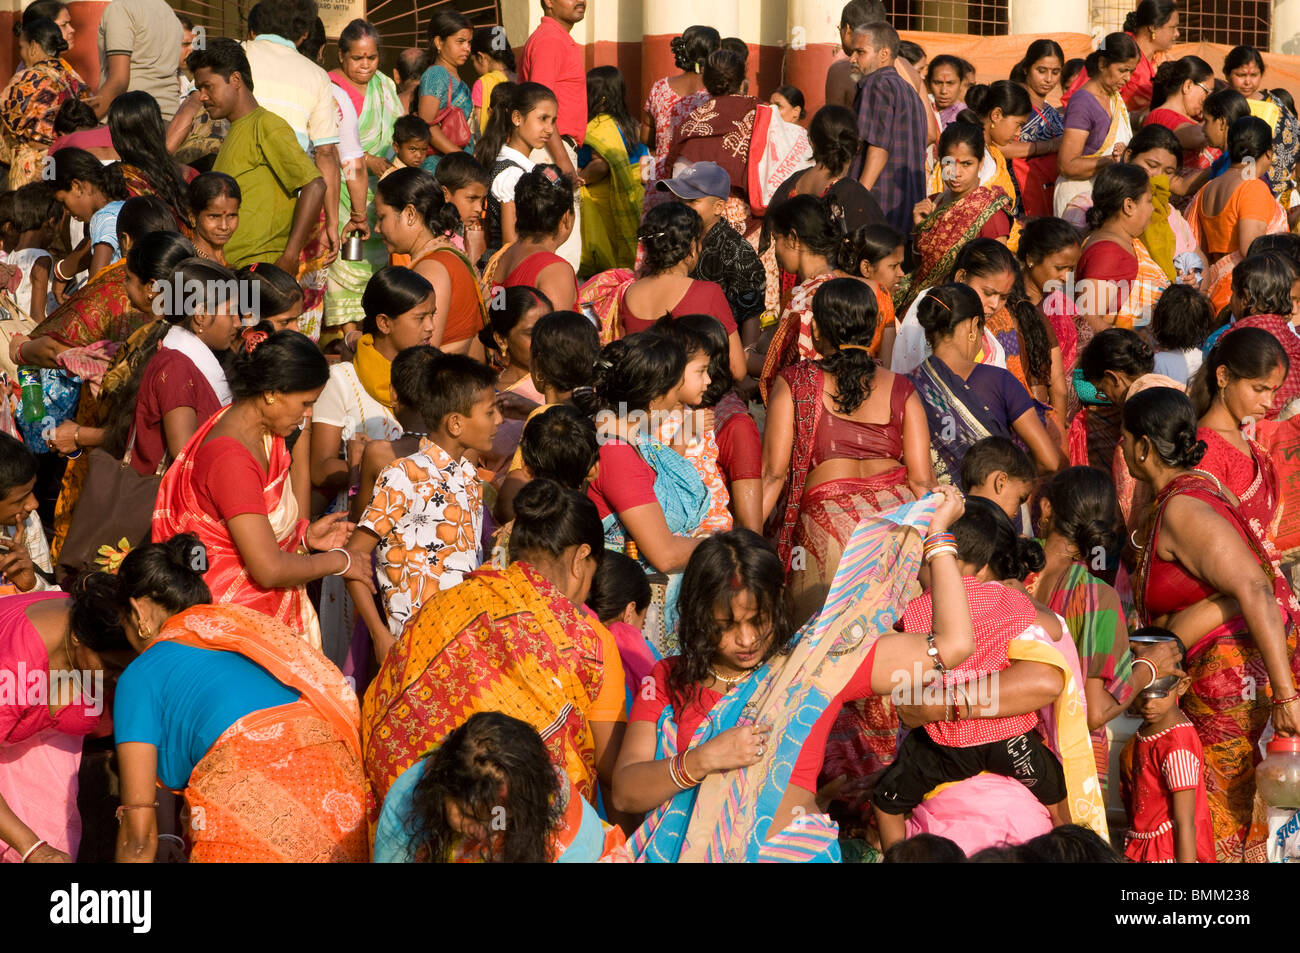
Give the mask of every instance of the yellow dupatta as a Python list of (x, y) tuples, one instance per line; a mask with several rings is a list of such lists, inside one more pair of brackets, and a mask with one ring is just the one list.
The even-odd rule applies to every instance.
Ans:
[(608, 177), (594, 185), (581, 187), (580, 196), (584, 213), (581, 218), (583, 257), (580, 270), (586, 275), (614, 268), (632, 268), (635, 262), (638, 230), (644, 194), (638, 167), (631, 165), (623, 137), (616, 122), (606, 113), (591, 119), (587, 127), (585, 142), (609, 167)]
[(1008, 644), (1008, 656), (1011, 661), (1024, 660), (1045, 663), (1061, 672), (1064, 684), (1062, 691), (1052, 704), (1053, 724), (1045, 723), (1049, 743), (1060, 759), (1066, 780), (1068, 805), (1072, 821), (1090, 828), (1104, 839), (1109, 838), (1104, 801), (1096, 772), (1096, 764), (1088, 726), (1082, 686), (1077, 684), (1073, 671), (1060, 650), (1033, 634), (1031, 629)]
[(393, 406), (391, 383), (391, 373), (392, 363), (375, 349), (373, 335), (365, 334), (359, 339), (353, 364), (358, 378), (366, 392), (379, 403), (390, 410)]
[(1150, 182), (1152, 193), (1153, 214), (1147, 228), (1141, 236), (1141, 241), (1154, 261), (1162, 270), (1171, 283), (1177, 280), (1177, 274), (1173, 262), (1177, 242), (1172, 227), (1169, 223), (1169, 215), (1171, 207), (1171, 194), (1168, 175), (1151, 176)]

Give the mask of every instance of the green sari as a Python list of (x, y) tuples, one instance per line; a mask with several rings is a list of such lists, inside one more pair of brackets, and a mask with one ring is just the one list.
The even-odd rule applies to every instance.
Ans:
[[(389, 263), (389, 251), (375, 230), (374, 191), (378, 178), (372, 173), (368, 173), (367, 212), (371, 235), (364, 243), (362, 260), (353, 262), (338, 258), (329, 266), (326, 290), (326, 323), (330, 328), (353, 322), (360, 323), (364, 316), (361, 306), (361, 296), (372, 274)], [(391, 158), (393, 125), (403, 111), (396, 87), (391, 78), (377, 70), (367, 85), (362, 106), (358, 111), (358, 129), (361, 146), (367, 154)], [(340, 191), (340, 223), (346, 223), (352, 214), (351, 199), (345, 182)], [(358, 98), (354, 87), (336, 71), (330, 73), (332, 81), (350, 95), (355, 103)]]

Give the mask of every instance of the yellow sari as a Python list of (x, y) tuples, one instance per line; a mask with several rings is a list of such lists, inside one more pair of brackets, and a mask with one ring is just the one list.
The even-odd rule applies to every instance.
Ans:
[(639, 166), (631, 164), (624, 140), (616, 122), (607, 113), (591, 118), (587, 128), (585, 142), (608, 165), (609, 174), (594, 185), (582, 185), (580, 192), (582, 207), (581, 226), (583, 251), (580, 272), (587, 275), (615, 268), (633, 268), (636, 255), (637, 235), (644, 192), (639, 173)]

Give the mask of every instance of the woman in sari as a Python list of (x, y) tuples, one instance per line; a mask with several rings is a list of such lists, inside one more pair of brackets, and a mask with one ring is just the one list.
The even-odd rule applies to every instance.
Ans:
[[(412, 112), (417, 114), (429, 125), (432, 148), (422, 167), (426, 172), (433, 173), (441, 156), (456, 151), (472, 151), (473, 133), (469, 123), (474, 109), (471, 90), (459, 77), (459, 70), (469, 58), (473, 34), (473, 26), (469, 19), (457, 10), (441, 7), (432, 12), (428, 25), (429, 51), (433, 61), (421, 77), (418, 95), (414, 99)], [(448, 111), (454, 109), (463, 114), (463, 125), (458, 120), (452, 125), (447, 122)]]
[(942, 535), (963, 510), (961, 496), (949, 488), (942, 495), (880, 514), (855, 535), (854, 562), (826, 610), (796, 633), (782, 588), (783, 566), (767, 542), (743, 529), (710, 538), (691, 558), (682, 594), (683, 627), (680, 654), (658, 663), (634, 706), (615, 776), (613, 804), (622, 811), (650, 813), (629, 844), (631, 856), (642, 862), (731, 861), (838, 862), (838, 827), (818, 804), (816, 794), (828, 732), (846, 702), (920, 689), (915, 672), (959, 664), (974, 647), (969, 613), (955, 558), (955, 546), (929, 545), (928, 560), (936, 598), (932, 633), (892, 633), (921, 560), (921, 531)]
[(595, 502), (604, 527), (607, 548), (637, 556), (646, 572), (666, 577), (655, 594), (660, 611), (647, 624), (649, 641), (663, 654), (672, 650), (676, 640), (677, 593), (686, 562), (700, 540), (702, 526), (711, 509), (711, 492), (691, 462), (656, 439), (661, 424), (679, 404), (678, 395), (685, 378), (686, 356), (682, 343), (654, 330), (631, 335), (605, 346), (597, 362), (596, 391), (602, 410), (597, 415), (597, 429), (601, 436), (599, 476), (588, 487), (588, 496)]
[(1181, 197), (1191, 195), (1209, 176), (1200, 174), (1208, 168), (1216, 153), (1210, 149), (1203, 124), (1202, 110), (1206, 97), (1213, 92), (1213, 70), (1205, 61), (1194, 55), (1163, 63), (1156, 74), (1151, 109), (1144, 121), (1144, 125), (1158, 124), (1165, 127), (1175, 134), (1182, 148), (1178, 177), (1172, 182), (1175, 192)]
[(306, 584), (330, 574), (371, 583), (371, 566), (355, 561), (342, 549), (352, 529), (343, 512), (327, 516), (309, 525), (299, 514), (309, 512), (310, 440), (306, 433), (299, 437), (292, 460), (284, 439), (297, 429), (329, 379), (328, 363), (308, 338), (296, 332), (245, 331), (242, 350), (232, 362), (228, 379), (234, 402), (198, 428), (161, 481), (153, 522), (153, 538), (161, 542), (181, 533), (195, 533), (206, 549), (204, 578), (215, 603), (242, 606), (262, 612), (293, 631), (314, 648), (322, 646), (318, 616), (307, 597)]
[(626, 107), (626, 85), (620, 71), (614, 66), (599, 66), (587, 73), (587, 103), (588, 123), (583, 145), (578, 154), (583, 228), (581, 274), (590, 275), (612, 268), (632, 268), (636, 255), (636, 239), (644, 193), (641, 177), (641, 160), (648, 152), (636, 137), (636, 126)]
[(765, 401), (778, 373), (802, 360), (815, 359), (818, 355), (812, 341), (812, 303), (819, 288), (832, 279), (844, 276), (838, 269), (838, 258), (845, 243), (842, 230), (838, 223), (839, 209), (825, 200), (808, 195), (795, 196), (771, 210), (768, 220), (777, 262), (783, 270), (793, 273), (798, 283), (793, 288), (768, 345), (759, 377), (760, 391)]
[(1093, 203), (1086, 214), (1089, 231), (1076, 267), (1076, 282), (1079, 288), (1076, 320), (1082, 344), (1086, 329), (1092, 333), (1114, 326), (1128, 329), (1148, 323), (1150, 311), (1171, 280), (1141, 240), (1151, 222), (1154, 212), (1151, 183), (1146, 170), (1138, 165), (1121, 163), (1105, 167), (1097, 176), (1092, 191)]
[(1126, 15), (1123, 24), (1124, 33), (1133, 38), (1138, 50), (1138, 61), (1131, 78), (1120, 92), (1126, 107), (1133, 114), (1135, 124), (1152, 103), (1153, 83), (1157, 70), (1165, 62), (1169, 50), (1179, 38), (1179, 12), (1176, 0), (1142, 0), (1135, 10)]
[(357, 113), (360, 144), (365, 153), (361, 160), (366, 183), (366, 209), (353, 209), (351, 190), (345, 187), (340, 190), (340, 222), (347, 222), (365, 215), (367, 235), (361, 261), (350, 261), (338, 258), (329, 267), (325, 297), (329, 328), (360, 324), (363, 316), (361, 298), (371, 275), (388, 264), (388, 249), (377, 231), (373, 209), (374, 191), (379, 178), (386, 172), (391, 156), (394, 124), (403, 112), (394, 81), (379, 69), (379, 34), (366, 20), (356, 19), (341, 31), (338, 43), (339, 69), (329, 72), (333, 84), (347, 95)]
[[(477, 712), (393, 783), (376, 827), (374, 863), (422, 862), (427, 863), (588, 863), (625, 860), (623, 831), (602, 821), (595, 810), (552, 759), (539, 733), (529, 724), (498, 712)], [(494, 825), (494, 818), (505, 816), (506, 826)]]
[[(929, 456), (929, 434), (924, 408), (907, 378), (878, 367), (868, 350), (878, 316), (873, 291), (854, 279), (835, 279), (822, 286), (813, 301), (813, 341), (821, 360), (804, 360), (780, 372), (769, 395), (763, 466), (763, 514), (774, 528), (778, 554), (787, 570), (796, 622), (810, 618), (824, 602), (845, 546), (861, 518), (918, 498), (935, 484)], [(806, 558), (791, 563), (791, 554), (800, 547)]]
[[(999, 189), (1013, 202), (1007, 213), (1013, 220), (1023, 215), (1018, 181), (1014, 176), (1003, 147), (1021, 145), (1017, 140), (1021, 130), (1032, 114), (1032, 105), (1028, 93), (1019, 85), (1007, 80), (1000, 80), (988, 85), (973, 85), (966, 94), (967, 107), (955, 120), (977, 126), (983, 131), (984, 151), (978, 170), (978, 186)], [(939, 161), (931, 172), (927, 188), (930, 195), (942, 194), (945, 186), (944, 169), (951, 166), (943, 164), (944, 151), (939, 151)]]
[[(97, 358), (79, 367), (80, 384), (75, 416), (58, 424), (48, 445), (59, 453), (72, 455), (85, 448), (101, 447), (117, 455), (124, 454), (129, 421), (134, 418), (136, 388), (127, 386), (138, 381), (145, 362), (153, 355), (160, 337), (153, 304), (158, 292), (155, 283), (169, 277), (178, 264), (196, 253), (192, 244), (174, 231), (174, 217), (156, 197), (130, 199), (119, 219), (119, 243), (130, 252), (74, 295), (32, 333), (40, 335), (24, 351), (45, 347), (52, 366), (62, 367), (74, 354)], [(51, 552), (56, 562), (89, 466), (88, 455), (81, 455), (66, 467), (56, 507)], [(55, 373), (71, 374), (67, 369)]]
[(1188, 395), (1198, 415), (1197, 438), (1205, 443), (1206, 451), (1197, 469), (1213, 476), (1236, 499), (1236, 508), (1250, 528), (1260, 548), (1268, 554), (1276, 572), (1280, 572), (1277, 550), (1270, 536), (1282, 496), (1276, 467), (1267, 450), (1256, 439), (1255, 424), (1270, 414), (1274, 394), (1286, 378), (1291, 365), (1285, 350), (1274, 336), (1260, 327), (1235, 327), (1218, 339), (1193, 381)]
[[(666, 175), (675, 174), (679, 163), (715, 162), (727, 172), (732, 188), (723, 217), (743, 236), (753, 243), (771, 194), (795, 170), (810, 163), (810, 153), (805, 132), (798, 127), (780, 123), (774, 107), (742, 92), (746, 70), (745, 59), (738, 53), (722, 48), (710, 55), (703, 72), (704, 84), (711, 98), (691, 111), (678, 127), (665, 162)], [(785, 137), (773, 136), (775, 132), (785, 133)]]
[(1155, 388), (1131, 398), (1124, 406), (1123, 450), (1129, 469), (1155, 492), (1155, 502), (1143, 532), (1137, 538), (1143, 546), (1133, 586), (1140, 623), (1172, 629), (1187, 649), (1186, 671), (1193, 681), (1181, 704), (1195, 727), (1204, 748), (1204, 774), (1219, 862), (1264, 861), (1267, 830), (1262, 817), (1252, 817), (1259, 738), (1269, 718), (1277, 735), (1290, 736), (1300, 732), (1300, 697), (1294, 684), (1300, 669), (1289, 586), (1273, 570), (1247, 522), (1217, 478), (1193, 469), (1201, 462), (1206, 445), (1197, 439), (1195, 411), (1186, 396), (1171, 389)]
[(9, 157), (8, 189), (13, 190), (43, 178), (45, 157), (55, 138), (54, 121), (62, 104), (69, 99), (86, 99), (89, 89), (59, 56), (69, 47), (58, 27), (50, 19), (38, 18), (22, 26), (18, 40), (18, 54), (27, 67), (12, 77), (0, 98), (0, 134)]
[(107, 120), (114, 148), (120, 158), (122, 175), (130, 196), (155, 195), (167, 205), (176, 219), (176, 228), (187, 237), (193, 238), (193, 217), (191, 213), (187, 185), (198, 175), (197, 171), (187, 166), (182, 170), (171, 158), (166, 148), (165, 129), (157, 101), (148, 93), (136, 89), (116, 96), (109, 108)]
[(1024, 57), (1011, 71), (1010, 79), (1024, 87), (1031, 100), (1031, 115), (1020, 131), (1019, 142), (1006, 144), (1001, 151), (1011, 159), (1025, 214), (1032, 218), (1052, 215), (1055, 183), (1059, 174), (1057, 153), (1064, 133), (1063, 115), (1045, 99), (1059, 86), (1065, 58), (1060, 45), (1050, 38), (1041, 38), (1031, 43)]
[(1067, 464), (1063, 454), (1049, 435), (1040, 418), (1037, 404), (1026, 390), (1005, 368), (975, 362), (983, 341), (985, 314), (981, 299), (968, 285), (948, 284), (930, 290), (921, 300), (917, 315), (932, 353), (910, 376), (925, 407), (931, 436), (931, 457), (937, 479), (944, 483), (958, 483), (965, 452), (978, 440), (995, 435), (1019, 440), (1026, 446), (1041, 472), (1052, 474)]
[[(1034, 308), (1049, 332), (1051, 364), (1051, 381), (1055, 382), (1058, 366), (1065, 389), (1063, 395), (1053, 383), (1044, 393), (1031, 391), (1039, 402), (1050, 404), (1056, 424), (1062, 434), (1068, 434), (1070, 424), (1078, 411), (1078, 399), (1069, 383), (1077, 360), (1079, 335), (1076, 325), (1074, 303), (1065, 291), (1080, 254), (1080, 237), (1078, 231), (1063, 220), (1046, 217), (1028, 221), (1021, 233), (1016, 253), (1020, 266), (1020, 275), (1008, 298), (1008, 307), (1015, 299), (1017, 311), (1022, 313), (1026, 303)], [(1029, 322), (1029, 316), (1020, 319)]]
[[(710, 55), (719, 48), (721, 37), (717, 30), (710, 26), (693, 25), (669, 41), (675, 64), (681, 72), (676, 75), (658, 79), (651, 85), (643, 107), (644, 115), (641, 125), (641, 141), (654, 149), (653, 181), (671, 177), (672, 173), (666, 160), (678, 126), (691, 111), (709, 98), (709, 93), (704, 88), (702, 73)], [(649, 187), (646, 191), (647, 202), (658, 193)]]
[(484, 566), (424, 606), (386, 657), (363, 702), (362, 735), (371, 817), (377, 817), (395, 781), (477, 712), (497, 711), (525, 722), (541, 734), (553, 765), (563, 771), (584, 800), (596, 804), (597, 782), (606, 793), (623, 736), (625, 696), (624, 675), (616, 644), (606, 628), (581, 608), (604, 550), (603, 530), (594, 506), (584, 496), (541, 478), (528, 484), (515, 499), (516, 517), (510, 539), (512, 562), (506, 569)]
[(901, 282), (894, 295), (895, 313), (905, 313), (921, 292), (950, 278), (958, 255), (966, 244), (978, 238), (987, 238), (1005, 241), (1012, 232), (1012, 211), (1014, 198), (999, 187), (980, 185), (980, 166), (986, 154), (983, 129), (974, 124), (958, 121), (946, 127), (939, 141), (940, 166), (943, 170), (944, 189), (922, 200), (913, 211), (915, 249), (920, 262), (915, 271)]
[[(1267, 123), (1272, 139), (1272, 155), (1267, 181), (1282, 208), (1290, 210), (1296, 193), (1295, 168), (1300, 150), (1300, 123), (1295, 114), (1267, 89), (1263, 87), (1264, 62), (1259, 52), (1251, 46), (1236, 46), (1225, 57), (1223, 72), (1229, 86), (1246, 98), (1252, 115)], [(1260, 177), (1264, 178), (1264, 170), (1260, 170)]]
[(1129, 113), (1120, 92), (1129, 81), (1138, 64), (1140, 55), (1136, 42), (1126, 33), (1113, 33), (1106, 36), (1100, 48), (1088, 57), (1085, 69), (1090, 79), (1071, 96), (1064, 117), (1064, 131), (1058, 156), (1060, 172), (1053, 195), (1053, 211), (1059, 218), (1077, 196), (1091, 192), (1093, 178), (1102, 169), (1118, 160), (1123, 148), (1132, 137)]
[(375, 198), (377, 228), (390, 251), (411, 256), (409, 268), (428, 281), (433, 288), (435, 308), (433, 333), (429, 343), (447, 352), (465, 354), (480, 360), (484, 353), (478, 335), (486, 322), (486, 309), (474, 266), (452, 240), (459, 222), (457, 207), (447, 200), (433, 176), (421, 169), (399, 169), (385, 177), (376, 187)]
[(1215, 314), (1226, 306), (1231, 295), (1232, 271), (1246, 256), (1253, 241), (1264, 234), (1280, 234), (1288, 231), (1287, 215), (1269, 187), (1266, 176), (1278, 161), (1273, 138), (1267, 123), (1253, 115), (1236, 120), (1228, 131), (1227, 151), (1231, 165), (1225, 172), (1200, 190), (1187, 215), (1187, 220), (1199, 245), (1209, 260), (1200, 288), (1209, 296)]
[(113, 717), (121, 780), (116, 858), (120, 862), (152, 863), (158, 848), (157, 787), (182, 793), (194, 823), (189, 825), (189, 862), (366, 862), (368, 849), (357, 698), (340, 672), (295, 631), (247, 607), (211, 604), (210, 592), (194, 566), (203, 559), (203, 547), (194, 535), (181, 535), (164, 543), (146, 545), (125, 557), (118, 574), (85, 594), (86, 608), (105, 620), (119, 620), (137, 656), (117, 684)]
[[(73, 599), (61, 591), (9, 595), (0, 602), (0, 668), (21, 686), (16, 700), (11, 693), (0, 709), (0, 863), (42, 863), (75, 861), (83, 827), (77, 805), (78, 777), (84, 737), (98, 731), (105, 719), (104, 669), (119, 671), (131, 655), (123, 631), (113, 620), (85, 612), (82, 586)], [(28, 679), (43, 678), (50, 694), (35, 705), (35, 693), (24, 690), (33, 683), (16, 674), (26, 671)]]

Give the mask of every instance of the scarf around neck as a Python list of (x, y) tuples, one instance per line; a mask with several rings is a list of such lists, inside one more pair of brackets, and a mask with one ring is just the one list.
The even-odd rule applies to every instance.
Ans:
[(163, 348), (175, 350), (185, 355), (195, 366), (207, 381), (223, 407), (228, 406), (232, 401), (232, 394), (223, 369), (214, 352), (192, 332), (184, 327), (173, 326), (167, 332), (160, 343)]
[(368, 394), (380, 404), (391, 410), (393, 406), (391, 386), (391, 362), (375, 349), (373, 335), (365, 334), (359, 339), (353, 364), (359, 380)]

